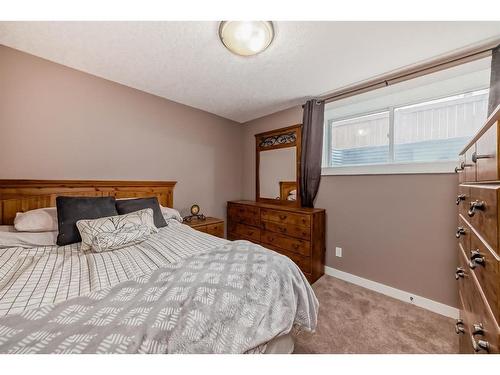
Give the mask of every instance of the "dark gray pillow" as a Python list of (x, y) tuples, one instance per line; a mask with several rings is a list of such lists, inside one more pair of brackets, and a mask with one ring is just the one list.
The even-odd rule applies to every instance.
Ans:
[(151, 197), (149, 198), (125, 199), (116, 201), (116, 208), (119, 215), (121, 215), (137, 211), (148, 208), (150, 208), (153, 210), (154, 222), (156, 227), (159, 228), (167, 226), (167, 224), (162, 214), (160, 206), (157, 197)]
[(56, 200), (59, 233), (57, 239), (57, 245), (62, 246), (74, 243), (81, 242), (81, 237), (78, 229), (76, 225), (76, 221), (83, 219), (95, 219), (105, 217), (118, 215), (115, 204), (115, 197), (78, 197), (58, 196)]

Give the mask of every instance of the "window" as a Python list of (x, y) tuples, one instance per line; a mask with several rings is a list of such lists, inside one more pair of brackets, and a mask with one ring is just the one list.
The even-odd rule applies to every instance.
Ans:
[(485, 121), (487, 117), (489, 74), (489, 58), (477, 61), (377, 90), (327, 104), (325, 110), (325, 142), (323, 162), (323, 174), (419, 173), (440, 172), (452, 172), (458, 159), (458, 153)]

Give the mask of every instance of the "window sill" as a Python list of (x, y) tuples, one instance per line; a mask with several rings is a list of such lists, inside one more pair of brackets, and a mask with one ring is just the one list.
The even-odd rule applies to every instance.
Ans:
[(323, 167), (321, 173), (322, 176), (338, 175), (372, 175), (395, 174), (432, 174), (455, 173), (454, 170), (458, 163), (458, 161), (447, 161), (443, 162), (408, 163), (381, 164), (356, 166), (334, 167)]

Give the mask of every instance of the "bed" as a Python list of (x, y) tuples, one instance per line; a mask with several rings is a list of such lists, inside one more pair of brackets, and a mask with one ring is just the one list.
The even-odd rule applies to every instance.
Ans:
[[(82, 251), (79, 243), (63, 246), (49, 246), (33, 248), (10, 247), (0, 249), (0, 353), (290, 353), (293, 349), (292, 333), (297, 330), (313, 331), (316, 326), (318, 302), (306, 278), (289, 258), (247, 241), (229, 241), (196, 231), (174, 219), (168, 218), (167, 225), (144, 241), (117, 250), (100, 253)], [(0, 225), (12, 225), (15, 213), (54, 205), (56, 196), (109, 196), (123, 198), (156, 196), (161, 205), (172, 207), (175, 182), (77, 181), (42, 181), (0, 180)]]

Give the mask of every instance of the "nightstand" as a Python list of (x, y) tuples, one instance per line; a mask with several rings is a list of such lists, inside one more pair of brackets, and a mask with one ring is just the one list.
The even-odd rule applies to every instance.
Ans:
[(206, 220), (202, 220), (194, 219), (190, 222), (184, 221), (183, 223), (199, 231), (204, 232), (224, 239), (224, 220), (212, 217), (207, 217)]

